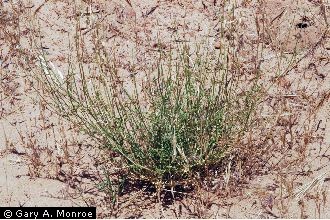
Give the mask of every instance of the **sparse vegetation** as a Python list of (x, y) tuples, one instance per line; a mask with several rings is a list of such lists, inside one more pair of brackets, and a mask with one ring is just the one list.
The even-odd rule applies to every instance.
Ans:
[[(185, 1), (95, 1), (46, 1), (42, 3), (31, 1), (0, 1), (0, 82), (0, 199), (0, 205), (29, 205), (98, 206), (98, 218), (121, 217), (234, 218), (323, 218), (329, 216), (328, 188), (329, 184), (329, 93), (329, 5), (324, 1), (278, 1), (274, 0), (256, 1)], [(47, 186), (46, 191), (40, 189), (40, 184)]]

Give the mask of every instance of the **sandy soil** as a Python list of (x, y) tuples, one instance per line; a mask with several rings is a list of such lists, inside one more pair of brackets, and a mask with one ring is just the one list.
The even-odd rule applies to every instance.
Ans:
[[(219, 183), (217, 188), (211, 191), (203, 190), (188, 198), (179, 199), (169, 204), (160, 204), (152, 194), (137, 190), (121, 196), (116, 213), (109, 212), (109, 198), (97, 189), (94, 184), (102, 175), (103, 170), (102, 161), (107, 154), (93, 147), (93, 142), (47, 109), (27, 80), (26, 75), (19, 65), (22, 60), (17, 51), (30, 52), (30, 35), (34, 28), (40, 28), (44, 50), (57, 67), (64, 72), (67, 67), (66, 58), (71, 53), (69, 45), (73, 40), (75, 29), (74, 5), (67, 1), (55, 0), (51, 1), (32, 0), (28, 1), (1, 1), (1, 19), (0, 52), (1, 77), (0, 100), (0, 206), (98, 206), (98, 217), (135, 217), (156, 218), (160, 217), (175, 218), (179, 217), (258, 218), (278, 217), (299, 218), (330, 218), (330, 203), (329, 199), (330, 173), (329, 163), (330, 155), (330, 76), (330, 36), (327, 30), (330, 17), (330, 2), (325, 1), (289, 0), (282, 1), (268, 0), (263, 4), (252, 1), (238, 1), (235, 15), (241, 19), (236, 33), (241, 37), (240, 56), (248, 73), (253, 68), (248, 64), (257, 57), (251, 57), (250, 51), (255, 51), (258, 38), (257, 31), (263, 31), (262, 39), (266, 45), (261, 66), (266, 82), (276, 74), (279, 59), (288, 60), (297, 52), (300, 63), (289, 69), (270, 92), (266, 105), (261, 113), (266, 116), (278, 114), (268, 106), (280, 106), (281, 114), (276, 124), (265, 128), (264, 132), (271, 130), (278, 131), (278, 138), (273, 140), (276, 150), (265, 167), (266, 172), (255, 173), (245, 182), (227, 193), (223, 183)], [(131, 6), (125, 1), (95, 1), (91, 6), (85, 1), (78, 1), (81, 8), (81, 29), (87, 40), (93, 40), (90, 30), (97, 21), (102, 20), (102, 38), (107, 49), (115, 48), (124, 78), (132, 73), (131, 67), (135, 66), (134, 72), (142, 76), (155, 61), (155, 55), (158, 43), (166, 50), (177, 41), (198, 42), (206, 39), (210, 47), (217, 47), (219, 23), (217, 19), (221, 1), (201, 0), (171, 1), (139, 1), (131, 0)], [(288, 135), (288, 124), (294, 124), (293, 129), (296, 138), (282, 144), (281, 137)], [(138, 66), (131, 57), (132, 50), (137, 51)], [(297, 192), (302, 191), (305, 186), (307, 190), (299, 201)], [(285, 60), (281, 67), (285, 72)], [(307, 187), (315, 181), (315, 187)], [(281, 51), (286, 57), (279, 57)], [(31, 15), (35, 16), (35, 21), (31, 20)], [(18, 13), (20, 19), (14, 19)]]

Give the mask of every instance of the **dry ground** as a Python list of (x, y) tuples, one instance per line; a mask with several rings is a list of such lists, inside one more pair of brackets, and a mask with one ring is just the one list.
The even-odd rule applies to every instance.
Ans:
[[(117, 58), (124, 78), (133, 73), (142, 75), (152, 66), (159, 44), (166, 51), (177, 41), (198, 42), (205, 40), (211, 48), (218, 48), (219, 10), (222, 1), (204, 0), (164, 1), (159, 0), (123, 1), (76, 1), (48, 0), (4, 1), (0, 2), (0, 78), (0, 206), (97, 206), (98, 217), (108, 217), (187, 218), (191, 217), (268, 218), (284, 217), (307, 218), (330, 218), (329, 180), (330, 140), (330, 37), (328, 29), (330, 20), (330, 1), (290, 0), (281, 1), (271, 0), (257, 1), (247, 0), (237, 1), (235, 17), (239, 18), (235, 34), (240, 37), (239, 53), (247, 75), (252, 71), (254, 60), (260, 60), (265, 84), (269, 84), (280, 71), (285, 74), (276, 79), (260, 109), (260, 116), (267, 124), (248, 135), (255, 145), (262, 144), (269, 147), (268, 154), (259, 157), (270, 157), (262, 168), (253, 166), (249, 159), (243, 164), (245, 173), (238, 174), (237, 164), (216, 180), (213, 189), (201, 188), (184, 197), (179, 193), (174, 201), (163, 200), (162, 205), (148, 189), (131, 186), (131, 190), (118, 198), (118, 204), (111, 208), (109, 195), (97, 189), (96, 184), (101, 180), (103, 171), (107, 168), (103, 161), (109, 155), (95, 148), (93, 142), (47, 109), (46, 105), (32, 88), (23, 65), (31, 50), (32, 37), (40, 33), (43, 44), (43, 49), (58, 68), (65, 72), (67, 66), (66, 59), (71, 52), (69, 44), (73, 42), (75, 30), (75, 16), (80, 16), (82, 23), (81, 30), (87, 41), (93, 41), (91, 31), (99, 21), (102, 25), (102, 38), (107, 48), (116, 50)], [(258, 58), (253, 55), (262, 40), (264, 49)], [(287, 69), (289, 61), (297, 53), (296, 64)], [(77, 15), (76, 4), (81, 6)], [(133, 60), (132, 53), (138, 54)]]

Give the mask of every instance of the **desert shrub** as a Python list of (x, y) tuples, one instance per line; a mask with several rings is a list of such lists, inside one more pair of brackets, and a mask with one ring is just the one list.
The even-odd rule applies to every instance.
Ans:
[[(178, 45), (176, 50), (166, 53), (160, 52), (156, 71), (147, 75), (146, 80), (139, 82), (136, 76), (131, 77), (129, 87), (118, 82), (119, 72), (115, 65), (103, 55), (103, 59), (96, 72), (85, 73), (83, 65), (75, 70), (71, 69), (65, 77), (54, 66), (51, 62), (47, 62), (45, 56), (39, 56), (39, 65), (43, 73), (39, 75), (39, 79), (52, 100), (50, 103), (59, 114), (80, 126), (88, 134), (99, 141), (102, 147), (110, 150), (114, 156), (113, 160), (121, 163), (128, 173), (135, 178), (150, 180), (155, 183), (168, 184), (172, 181), (184, 181), (195, 177), (201, 169), (220, 163), (222, 158), (231, 153), (231, 147), (250, 125), (259, 90), (256, 80), (242, 89), (239, 86), (241, 78), (230, 71), (228, 56), (220, 53), (212, 53), (198, 46), (193, 49), (186, 45)], [(107, 68), (107, 72), (102, 71)]]

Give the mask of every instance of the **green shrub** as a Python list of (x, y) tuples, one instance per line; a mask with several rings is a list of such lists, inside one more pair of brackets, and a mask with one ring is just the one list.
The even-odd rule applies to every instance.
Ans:
[(85, 73), (82, 63), (78, 65), (78, 71), (70, 70), (65, 78), (44, 56), (39, 56), (40, 66), (43, 71), (39, 78), (53, 101), (49, 102), (60, 115), (77, 124), (88, 134), (100, 142), (101, 146), (115, 153), (118, 157), (113, 158), (121, 169), (126, 169), (131, 177), (150, 181), (157, 184), (168, 184), (188, 180), (195, 177), (200, 170), (220, 163), (222, 158), (231, 153), (232, 146), (250, 124), (255, 105), (258, 92), (256, 79), (251, 86), (246, 86), (245, 90), (239, 89), (239, 77), (234, 75), (230, 70), (230, 62), (226, 54), (217, 53), (211, 53), (204, 49), (195, 48), (193, 52), (187, 45), (182, 45), (172, 52), (160, 54), (156, 72), (148, 74), (146, 82), (139, 82), (135, 76), (131, 77), (131, 87), (118, 83), (119, 71), (104, 53), (97, 66), (98, 73), (93, 72)]

